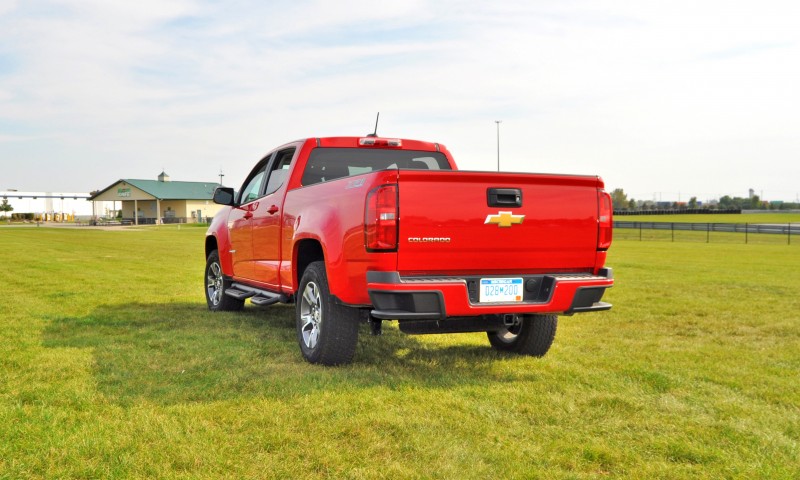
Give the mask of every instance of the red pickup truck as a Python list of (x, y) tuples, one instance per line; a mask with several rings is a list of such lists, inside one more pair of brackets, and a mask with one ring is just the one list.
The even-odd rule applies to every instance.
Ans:
[(232, 188), (217, 188), (213, 201), (227, 206), (215, 216), (205, 238), (205, 293), (211, 311), (240, 310), (246, 298), (256, 305), (295, 302), (297, 339), (303, 356), (308, 362), (329, 365), (350, 363), (355, 351), (360, 323), (369, 323), (373, 334), (380, 334), (382, 320), (399, 320), (399, 329), (408, 334), (484, 332), (495, 349), (542, 357), (550, 348), (557, 328), (557, 315), (606, 310), (612, 305), (600, 301), (606, 289), (613, 285), (612, 269), (604, 267), (612, 236), (612, 205), (600, 177), (459, 171), (449, 151), (441, 144), (369, 135), (365, 137), (309, 138), (277, 147), (258, 162), (237, 193)]

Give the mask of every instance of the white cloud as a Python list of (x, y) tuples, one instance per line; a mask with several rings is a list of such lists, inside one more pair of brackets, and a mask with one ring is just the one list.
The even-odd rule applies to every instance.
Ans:
[[(258, 156), (273, 146), (302, 136), (362, 134), (371, 129), (376, 110), (383, 112), (379, 133), (444, 142), (464, 168), (495, 168), (495, 120), (500, 118), (502, 168), (512, 170), (602, 174), (610, 185), (634, 192), (736, 193), (750, 186), (794, 198), (800, 149), (793, 125), (800, 102), (796, 86), (800, 80), (800, 37), (794, 24), (800, 7), (791, 2), (736, 3), (724, 2), (522, 2), (426, 1), (382, 3), (380, 8), (369, 2), (149, 2), (60, 1), (49, 4), (11, 4), (0, 1), (0, 42), (14, 61), (9, 74), (0, 66), (0, 130), (12, 128), (0, 138), (0, 158), (7, 181), (26, 189), (93, 189), (120, 177), (155, 176), (163, 165), (175, 179), (213, 179), (222, 164), (230, 181), (243, 176)], [(53, 163), (52, 171), (63, 170), (49, 185), (15, 165), (20, 158)], [(8, 147), (12, 138), (45, 136), (62, 149)]]
[(17, 0), (0, 0), (0, 15), (6, 14), (14, 10), (18, 4)]

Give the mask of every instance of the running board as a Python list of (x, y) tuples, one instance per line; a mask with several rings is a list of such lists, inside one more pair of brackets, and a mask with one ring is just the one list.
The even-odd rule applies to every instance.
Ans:
[(251, 303), (258, 306), (268, 306), (277, 303), (282, 302), (286, 303), (286, 297), (282, 295), (276, 295), (272, 297), (268, 297), (260, 295), (256, 295), (251, 298)]
[(225, 291), (225, 294), (234, 298), (241, 300), (249, 298), (251, 299), (251, 303), (258, 306), (266, 306), (281, 302), (282, 303), (288, 303), (289, 299), (285, 294), (279, 294), (237, 283), (234, 283), (231, 288)]
[(239, 300), (243, 300), (247, 298), (252, 297), (257, 294), (255, 293), (257, 292), (239, 290), (234, 288), (232, 288), (225, 290), (225, 294), (231, 297), (235, 298)]

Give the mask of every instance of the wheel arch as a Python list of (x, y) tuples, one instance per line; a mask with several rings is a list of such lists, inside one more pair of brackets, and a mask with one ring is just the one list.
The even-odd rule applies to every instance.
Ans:
[(213, 235), (207, 235), (205, 241), (205, 258), (207, 258), (213, 250), (218, 250), (218, 243), (216, 237)]
[(211, 233), (206, 236), (205, 243), (205, 258), (207, 259), (212, 251), (217, 250), (219, 254), (221, 267), (224, 274), (228, 276), (233, 276), (233, 265), (231, 255), (229, 251), (230, 245), (226, 244), (224, 236), (222, 239), (218, 238), (216, 233)]
[(306, 238), (296, 242), (294, 250), (294, 259), (293, 263), (296, 267), (293, 273), (293, 283), (298, 289), (301, 280), (305, 271), (310, 264), (315, 261), (321, 261), (325, 262), (325, 257), (324, 250), (321, 243), (318, 239), (310, 238)]

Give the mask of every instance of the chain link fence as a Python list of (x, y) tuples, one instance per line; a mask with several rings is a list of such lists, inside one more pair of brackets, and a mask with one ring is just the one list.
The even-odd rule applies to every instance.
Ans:
[(800, 223), (786, 223), (782, 224), (770, 223), (698, 223), (614, 221), (614, 238), (625, 240), (683, 242), (716, 243), (771, 244), (800, 245)]

